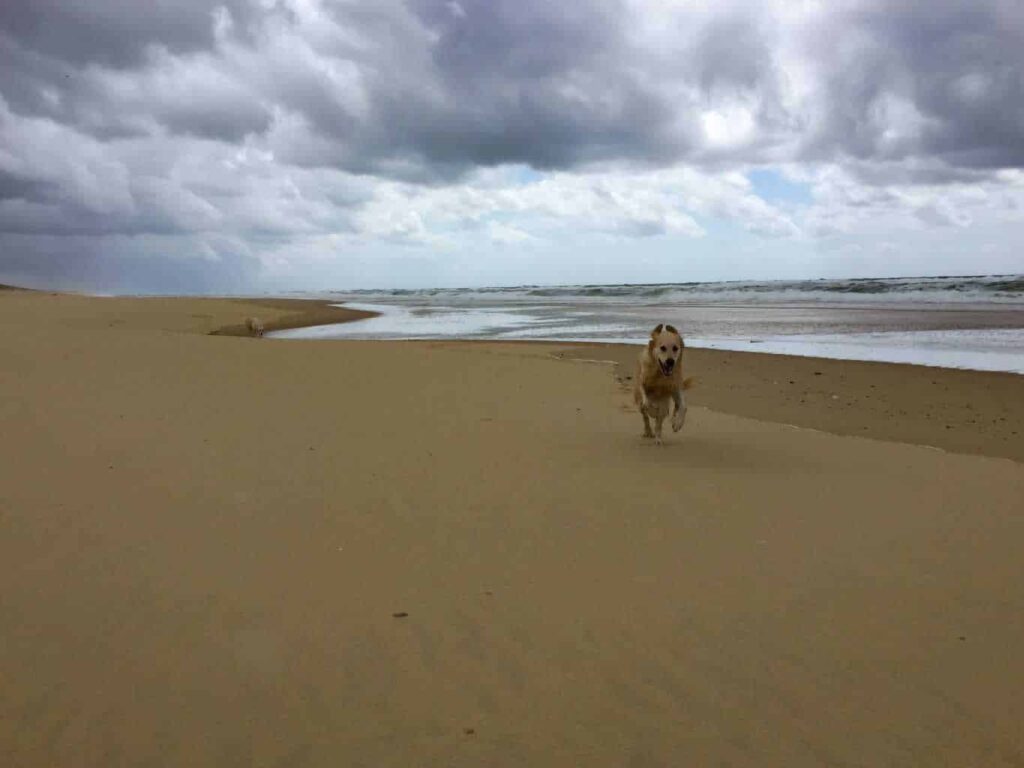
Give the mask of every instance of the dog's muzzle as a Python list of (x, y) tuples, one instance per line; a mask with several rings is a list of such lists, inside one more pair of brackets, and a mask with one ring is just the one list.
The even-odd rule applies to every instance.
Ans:
[(666, 376), (671, 375), (674, 369), (675, 360), (670, 358), (664, 361), (659, 361), (659, 364), (662, 371)]

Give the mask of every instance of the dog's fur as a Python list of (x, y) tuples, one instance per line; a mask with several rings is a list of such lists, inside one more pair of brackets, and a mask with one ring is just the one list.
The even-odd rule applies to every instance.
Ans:
[(261, 337), (264, 335), (265, 329), (262, 321), (255, 317), (250, 317), (245, 320), (245, 325), (250, 334), (257, 337)]
[[(671, 423), (674, 432), (678, 432), (684, 425), (687, 407), (682, 392), (692, 386), (693, 379), (682, 377), (682, 358), (684, 347), (683, 340), (677, 329), (670, 325), (659, 324), (653, 330), (649, 341), (639, 355), (634, 384), (634, 398), (643, 418), (645, 438), (654, 438), (659, 445), (662, 441), (662, 424), (669, 414), (671, 402), (675, 407)], [(655, 420), (652, 431), (651, 420)]]

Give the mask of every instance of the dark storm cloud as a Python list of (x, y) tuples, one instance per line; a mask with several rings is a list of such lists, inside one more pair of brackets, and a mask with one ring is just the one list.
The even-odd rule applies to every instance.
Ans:
[[(172, 133), (220, 139), (229, 142), (241, 140), (248, 134), (265, 131), (271, 122), (270, 108), (243, 79), (230, 77), (212, 67), (205, 71), (195, 64), (185, 73), (179, 60), (163, 49), (152, 49), (144, 62), (140, 60), (135, 68), (110, 70), (104, 67), (102, 51), (84, 65), (72, 59), (54, 57), (26, 47), (26, 42), (0, 32), (0, 93), (15, 112), (26, 115), (46, 117), (101, 139), (128, 138), (149, 135), (161, 127)], [(84, 55), (87, 49), (81, 46), (75, 53)]]
[(200, 0), (175, 0), (171, 2), (150, 2), (130, 0), (5, 0), (0, 6), (0, 32), (26, 49), (71, 65), (97, 64), (117, 68), (139, 66), (152, 46), (160, 46), (174, 53), (186, 53), (208, 49), (214, 41), (214, 11), (218, 6), (226, 8), (239, 22), (248, 23), (255, 11), (245, 0), (229, 0), (215, 4)]
[(26, 178), (6, 172), (0, 171), (0, 200), (41, 200), (53, 194), (54, 185), (30, 178)]
[(418, 9), (439, 37), (431, 52), (441, 99), (424, 123), (415, 118), (424, 105), (390, 98), (379, 105), (389, 124), (403, 127), (392, 134), (399, 143), (408, 143), (419, 155), (444, 162), (492, 165), (505, 162), (524, 163), (543, 168), (567, 167), (586, 160), (651, 158), (665, 159), (681, 150), (668, 127), (675, 118), (675, 110), (656, 93), (640, 72), (630, 72), (628, 62), (636, 56), (622, 34), (628, 27), (628, 16), (622, 3), (606, 0), (574, 4), (554, 4), (542, 0), (508, 3), (468, 0), (461, 3), (422, 3)]
[(307, 142), (284, 150), (302, 164), (330, 163), (361, 173), (379, 173), (424, 181), (449, 179), (480, 165), (523, 163), (539, 168), (564, 168), (592, 160), (666, 160), (678, 156), (686, 133), (673, 126), (679, 115), (629, 63), (633, 56), (623, 34), (629, 20), (622, 3), (607, 1), (565, 5), (533, 0), (513, 4), (480, 1), (366, 5), (330, 4), (330, 18), (339, 28), (363, 34), (370, 43), (362, 47), (339, 43), (321, 51), (328, 60), (359, 73), (349, 91), (315, 73), (284, 67), (269, 75), (272, 81), (288, 80), (289, 88), (278, 87), (282, 101), (306, 119), (317, 135)]
[(278, 4), (139, 3), (50, 1), (5, 3), (0, 13), (0, 61), (4, 66), (2, 94), (15, 111), (48, 117), (103, 138), (162, 132), (236, 142), (271, 129), (275, 106), (305, 120), (310, 135), (282, 149), (285, 155), (305, 165), (325, 164), (363, 173), (446, 179), (477, 166), (516, 162), (550, 170), (603, 161), (661, 163), (722, 158), (702, 141), (701, 111), (739, 103), (754, 117), (754, 139), (724, 153), (737, 162), (754, 161), (786, 131), (801, 132), (807, 158), (827, 159), (844, 156), (887, 161), (934, 155), (950, 166), (996, 167), (1021, 165), (1024, 153), (1024, 7), (1017, 3), (944, 0), (847, 3), (817, 17), (801, 52), (810, 77), (822, 79), (815, 104), (785, 104), (786, 76), (779, 67), (780, 39), (769, 6), (728, 8), (708, 17), (676, 11), (664, 18), (682, 31), (655, 44), (633, 33), (642, 15), (637, 6), (614, 0), (553, 4), (545, 0), (412, 0), (407, 3), (328, 3), (313, 21)]
[(777, 75), (770, 47), (763, 31), (756, 26), (756, 19), (736, 15), (711, 21), (699, 36), (692, 57), (698, 82), (703, 92), (711, 95), (725, 91), (725, 95), (774, 88), (774, 82)]
[(817, 107), (825, 117), (813, 147), (831, 157), (838, 149), (861, 159), (896, 160), (911, 157), (937, 159), (952, 168), (982, 168), (1018, 167), (1024, 164), (1024, 4), (1017, 2), (964, 0), (918, 1), (867, 2), (827, 18), (817, 37), (810, 62), (823, 72), (825, 101)]

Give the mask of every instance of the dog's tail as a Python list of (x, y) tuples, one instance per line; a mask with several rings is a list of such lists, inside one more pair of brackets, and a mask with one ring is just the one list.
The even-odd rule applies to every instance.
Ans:
[(696, 377), (686, 377), (682, 382), (681, 389), (686, 390), (690, 389), (695, 385), (696, 381)]

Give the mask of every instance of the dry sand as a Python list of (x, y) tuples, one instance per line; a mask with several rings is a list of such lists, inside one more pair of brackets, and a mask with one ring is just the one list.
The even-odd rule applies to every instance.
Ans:
[[(1021, 430), (1024, 380), (929, 370), (940, 384), (926, 388), (916, 368), (804, 361), (739, 354), (690, 353), (688, 373), (701, 377), (686, 430), (660, 449), (639, 439), (640, 423), (610, 365), (569, 359), (604, 352), (568, 346), (274, 341), (209, 336), (210, 331), (257, 313), (270, 325), (297, 308), (221, 300), (97, 299), (4, 291), (0, 297), (0, 760), (3, 766), (979, 766), (1024, 766), (1024, 559), (1024, 464), (996, 456), (1021, 454), (998, 432), (957, 420), (972, 407), (990, 408), (989, 386), (1006, 387), (1000, 413)], [(871, 438), (917, 439), (954, 430), (895, 432), (892, 403), (944, 403), (943, 422), (976, 433), (957, 447), (973, 456)], [(789, 400), (790, 386), (830, 393)], [(837, 435), (772, 422), (783, 421), (866, 436)], [(881, 387), (890, 410), (865, 401)]]

